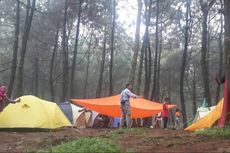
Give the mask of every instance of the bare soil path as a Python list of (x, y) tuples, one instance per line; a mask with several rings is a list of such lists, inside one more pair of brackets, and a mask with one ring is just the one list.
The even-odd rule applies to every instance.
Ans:
[[(230, 152), (230, 138), (218, 138), (203, 136), (198, 136), (192, 133), (185, 132), (181, 131), (168, 130), (154, 129), (146, 129), (144, 134), (132, 133), (118, 133), (119, 137), (119, 141), (117, 143), (121, 145), (124, 150), (132, 150), (136, 152), (141, 152), (145, 153), (150, 152), (173, 152), (177, 153), (182, 152), (190, 153), (195, 152)], [(14, 132), (0, 131), (0, 152), (28, 152), (56, 145), (65, 142), (69, 141), (83, 137), (102, 137), (108, 134), (117, 129), (82, 129), (82, 130), (71, 128), (67, 128), (54, 131), (44, 132)]]

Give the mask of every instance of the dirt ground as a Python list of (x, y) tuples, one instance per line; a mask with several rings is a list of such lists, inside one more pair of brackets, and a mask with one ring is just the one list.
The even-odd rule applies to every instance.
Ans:
[[(153, 129), (146, 129), (145, 135), (142, 135), (134, 133), (121, 133), (120, 138), (118, 143), (119, 143), (125, 151), (131, 149), (137, 152), (144, 152), (142, 153), (151, 152), (173, 152), (177, 153), (182, 152), (217, 152), (230, 152), (230, 139), (222, 138), (215, 138), (204, 136), (198, 136), (191, 133), (180, 131), (171, 130)], [(82, 137), (98, 137), (105, 136), (111, 132), (116, 129), (82, 129), (82, 130), (71, 128), (67, 128), (54, 131), (42, 132), (14, 132), (0, 131), (0, 142), (1, 146), (0, 148), (0, 152), (28, 152), (39, 149), (49, 147), (47, 146), (55, 145), (75, 139)]]

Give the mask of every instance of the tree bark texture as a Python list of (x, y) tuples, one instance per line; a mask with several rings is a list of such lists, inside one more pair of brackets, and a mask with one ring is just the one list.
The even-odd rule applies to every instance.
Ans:
[(62, 62), (63, 66), (62, 86), (61, 99), (61, 102), (65, 102), (63, 101), (67, 100), (68, 87), (69, 81), (69, 70), (68, 57), (67, 44), (68, 46), (67, 40), (67, 36), (66, 32), (67, 26), (67, 18), (68, 0), (65, 0), (65, 4), (64, 15), (63, 23), (62, 44), (62, 56), (63, 62), (62, 60), (63, 64)]
[(105, 63), (106, 48), (107, 38), (106, 40), (107, 34), (106, 35), (107, 31), (107, 28), (105, 24), (104, 35), (104, 40), (102, 54), (101, 62), (100, 66), (99, 75), (98, 83), (96, 93), (96, 98), (100, 98), (101, 97), (101, 93), (102, 89), (103, 78)]
[(145, 56), (144, 60), (145, 58), (145, 75), (144, 92), (144, 97), (147, 99), (149, 99), (149, 95), (151, 75), (151, 50), (149, 36), (149, 28), (151, 16), (152, 0), (150, 0), (148, 5), (146, 2), (145, 5), (145, 9), (146, 15), (145, 13), (146, 21), (145, 36), (143, 41), (144, 45), (143, 49), (144, 49)]
[[(230, 104), (229, 105), (230, 100), (229, 99), (230, 95), (229, 91), (230, 87), (230, 1), (228, 0), (224, 0), (224, 9), (225, 25), (225, 30), (224, 43), (225, 49), (224, 47), (225, 55), (225, 61), (226, 65), (225, 70), (227, 74), (228, 86), (228, 101), (227, 99), (228, 104), (227, 105), (229, 106), (226, 106), (228, 110), (227, 111), (229, 112)], [(229, 123), (230, 117), (229, 113), (228, 112), (228, 117), (227, 115), (226, 119)]]
[(157, 71), (158, 56), (159, 40), (159, 24), (158, 26), (159, 22), (159, 0), (156, 0), (156, 24), (155, 39), (155, 53), (154, 57), (155, 55), (154, 66), (153, 82), (152, 94), (151, 95), (151, 100), (159, 101), (158, 100), (160, 99), (157, 99), (157, 73), (158, 69)]
[(156, 101), (160, 101), (160, 84), (161, 78), (160, 80), (161, 66), (161, 58), (162, 48), (163, 40), (162, 36), (163, 37), (162, 32), (163, 28), (162, 30), (163, 27), (161, 26), (163, 26), (161, 22), (160, 35), (160, 39), (159, 50), (159, 54), (157, 66), (157, 78), (156, 85), (157, 83), (156, 88)]
[[(137, 77), (138, 76), (136, 85), (134, 86), (136, 86), (135, 90), (136, 89), (138, 95), (140, 95), (141, 85), (142, 76), (143, 66), (144, 51), (144, 40), (143, 40), (140, 52), (141, 52), (140, 55), (140, 61), (138, 71)], [(145, 38), (145, 34), (143, 37)]]
[(134, 51), (132, 59), (131, 68), (129, 76), (129, 81), (134, 87), (135, 78), (137, 63), (137, 59), (139, 50), (140, 36), (140, 28), (141, 18), (142, 2), (141, 0), (137, 0), (138, 4), (138, 10), (136, 22), (136, 26), (135, 39), (134, 49), (133, 49)]
[(209, 83), (210, 85), (209, 76), (209, 72), (207, 62), (207, 33), (208, 35), (207, 27), (208, 9), (208, 3), (202, 3), (201, 1), (201, 8), (203, 17), (202, 22), (202, 39), (201, 56), (201, 62), (202, 74), (204, 90), (204, 97), (207, 101), (209, 106), (211, 106), (211, 99), (210, 88)]
[(13, 55), (11, 71), (10, 79), (8, 87), (8, 97), (10, 97), (13, 91), (13, 90), (15, 79), (17, 68), (17, 62), (18, 48), (19, 34), (20, 26), (19, 28), (20, 24), (20, 0), (16, 0), (16, 17), (15, 30), (13, 50)]
[(38, 95), (39, 83), (39, 55), (40, 54), (36, 53), (36, 58), (35, 56), (33, 63), (34, 61), (34, 84), (35, 82), (34, 95), (36, 96), (40, 96)]
[(76, 92), (74, 86), (75, 83), (76, 85), (75, 80), (75, 72), (76, 64), (76, 60), (78, 49), (78, 45), (79, 35), (80, 29), (81, 13), (82, 11), (81, 10), (82, 0), (79, 0), (78, 13), (78, 17), (76, 29), (75, 44), (74, 48), (73, 57), (71, 72), (70, 85), (70, 97), (74, 97), (74, 93)]
[(88, 49), (87, 53), (88, 51), (87, 60), (86, 75), (85, 80), (83, 94), (84, 94), (83, 97), (86, 98), (88, 83), (89, 69), (90, 64), (89, 66), (90, 62), (91, 50), (92, 39), (92, 35), (91, 33), (90, 40), (88, 47)]
[[(18, 68), (18, 80), (17, 91), (17, 95), (18, 97), (23, 95), (23, 86), (24, 70), (24, 61), (26, 53), (27, 45), (28, 40), (30, 31), (33, 18), (35, 6), (36, 4), (36, 0), (33, 0), (31, 8), (29, 7), (27, 7), (26, 19), (25, 23), (24, 30), (22, 38), (22, 43), (21, 52), (21, 56)], [(30, 0), (27, 0), (27, 5), (30, 6)]]
[(187, 56), (189, 40), (189, 20), (190, 4), (191, 0), (187, 0), (186, 3), (186, 24), (184, 36), (185, 40), (184, 41), (184, 49), (182, 57), (181, 73), (180, 76), (180, 98), (182, 111), (183, 123), (184, 123), (183, 125), (185, 129), (187, 126), (187, 118), (185, 102), (184, 93), (184, 81), (185, 71), (187, 60)]
[(193, 77), (192, 86), (192, 92), (193, 106), (193, 115), (195, 116), (197, 112), (197, 101), (196, 103), (197, 100), (196, 96), (197, 97), (196, 83), (197, 85), (196, 80), (196, 76), (197, 78), (195, 69), (194, 67)]
[[(222, 75), (223, 71), (223, 26), (224, 28), (223, 21), (223, 16), (224, 15), (220, 14), (221, 15), (221, 19), (220, 20), (221, 24), (219, 36), (219, 70), (218, 79), (220, 79), (221, 78), (223, 74)], [(217, 83), (216, 96), (216, 100), (215, 98), (216, 104), (219, 102), (221, 88), (221, 84), (219, 83)], [(220, 0), (221, 6), (221, 11), (223, 8), (223, 2), (224, 1)]]
[(51, 97), (51, 101), (55, 101), (55, 96), (54, 81), (53, 74), (54, 70), (54, 66), (55, 58), (58, 46), (59, 29), (60, 28), (57, 28), (56, 31), (55, 42), (53, 50), (51, 62), (50, 67), (50, 74), (49, 79), (50, 89)]
[(112, 22), (111, 37), (111, 45), (110, 60), (109, 75), (109, 94), (110, 96), (113, 95), (113, 69), (114, 53), (114, 37), (115, 27), (116, 11), (116, 5), (115, 0), (113, 0), (113, 7)]

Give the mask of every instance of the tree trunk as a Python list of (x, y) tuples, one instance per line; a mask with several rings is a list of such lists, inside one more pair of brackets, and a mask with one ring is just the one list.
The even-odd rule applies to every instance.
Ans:
[(69, 71), (68, 60), (67, 45), (68, 45), (67, 40), (66, 30), (67, 26), (67, 8), (68, 10), (67, 1), (69, 0), (65, 0), (65, 7), (63, 23), (63, 29), (62, 46), (63, 64), (63, 77), (62, 88), (61, 99), (60, 99), (62, 102), (66, 100), (67, 100), (68, 86)]
[[(17, 95), (18, 97), (23, 95), (23, 85), (24, 69), (24, 62), (27, 46), (28, 39), (31, 27), (33, 17), (36, 1), (37, 0), (33, 0), (32, 3), (32, 7), (27, 7), (26, 19), (25, 24), (24, 32), (22, 38), (22, 39), (21, 56), (18, 69), (18, 78)], [(27, 5), (30, 6), (30, 0), (27, 0)]]
[[(143, 42), (144, 47), (143, 47), (145, 55), (145, 75), (144, 92), (144, 97), (147, 99), (149, 99), (149, 95), (151, 79), (151, 49), (149, 35), (149, 28), (151, 15), (152, 7), (152, 0), (150, 0), (148, 4), (145, 1), (145, 8), (146, 16), (145, 14), (146, 22), (145, 35)], [(148, 127), (149, 126), (152, 124), (152, 117), (149, 117), (144, 119), (144, 125)], [(148, 6), (148, 10), (147, 7), (147, 5)]]
[(41, 89), (42, 89), (41, 94), (42, 99), (45, 99), (45, 95), (46, 91), (45, 93), (46, 89), (46, 84), (44, 80), (42, 78), (42, 82)]
[(109, 93), (110, 97), (113, 93), (113, 64), (114, 48), (114, 37), (115, 25), (116, 11), (115, 0), (113, 0), (113, 11), (112, 20), (113, 18), (112, 23), (111, 38), (111, 47), (110, 60), (109, 75), (109, 80), (110, 84)]
[[(224, 27), (223, 22), (223, 15), (221, 14), (220, 13), (221, 17), (221, 21), (220, 19), (221, 24), (219, 36), (219, 50), (220, 48), (219, 53), (219, 71), (218, 78), (221, 78), (222, 77), (223, 69), (222, 71), (223, 67), (223, 39), (222, 41), (223, 37), (222, 39), (223, 33), (223, 25)], [(215, 98), (216, 104), (217, 104), (219, 100), (220, 96), (221, 86), (218, 82), (217, 86), (216, 95), (216, 100)], [(221, 11), (223, 8), (223, 2), (224, 1), (220, 0), (221, 6)]]
[(149, 69), (150, 65), (148, 58), (148, 45), (149, 41), (148, 30), (146, 30), (146, 37), (144, 39), (144, 43), (143, 41), (144, 45), (144, 51), (145, 55), (144, 53), (145, 57), (144, 59), (145, 63), (145, 77), (144, 92), (144, 96), (147, 100), (149, 98), (149, 94), (150, 82), (150, 73)]
[(35, 82), (34, 94), (35, 96), (39, 96), (38, 94), (39, 82), (38, 84), (39, 80), (39, 71), (38, 73), (39, 69), (39, 57), (38, 59), (39, 55), (40, 54), (36, 53), (36, 57), (34, 59), (34, 84)]
[[(150, 22), (151, 16), (152, 0), (150, 0), (149, 5), (146, 3), (145, 4), (146, 19), (146, 23), (144, 42), (143, 41), (144, 45), (145, 61), (145, 76), (144, 93), (144, 97), (147, 99), (149, 99), (150, 80), (151, 76), (151, 54), (150, 45), (149, 34), (148, 30)], [(149, 6), (148, 8), (147, 10), (147, 6)]]
[(49, 80), (50, 86), (51, 100), (51, 101), (55, 101), (55, 93), (53, 81), (54, 81), (53, 78), (53, 73), (55, 58), (58, 45), (59, 30), (59, 28), (57, 28), (56, 31), (55, 42), (53, 51), (52, 56), (50, 67), (50, 75)]
[(104, 35), (104, 41), (102, 53), (101, 63), (100, 65), (99, 76), (97, 88), (96, 93), (96, 98), (102, 97), (101, 96), (102, 87), (103, 79), (104, 70), (105, 62), (106, 46), (107, 41), (106, 37), (108, 36), (106, 34), (107, 30), (106, 26), (105, 24)]
[[(224, 47), (225, 53), (225, 61), (226, 65), (225, 70), (227, 74), (228, 85), (228, 89), (230, 89), (230, 1), (228, 0), (224, 0), (224, 8), (225, 30), (225, 37), (224, 41), (225, 49)], [(228, 103), (228, 108), (226, 105), (227, 109), (229, 109), (229, 97), (227, 101)], [(228, 98), (230, 94), (229, 92), (230, 90), (228, 90)], [(229, 114), (227, 120), (229, 121)], [(228, 111), (230, 110), (226, 110)], [(227, 113), (226, 111), (225, 113)]]
[[(170, 69), (169, 68), (165, 74), (167, 74), (167, 94), (166, 92), (167, 96), (165, 96), (169, 98), (169, 104), (171, 104), (171, 92), (172, 88), (171, 77), (172, 74)], [(169, 125), (172, 124), (174, 126), (175, 121), (173, 111), (174, 110), (170, 109), (169, 121)], [(164, 90), (163, 93), (160, 101), (162, 101), (164, 97)]]
[(207, 26), (208, 10), (208, 3), (203, 3), (201, 0), (201, 8), (203, 16), (202, 25), (202, 39), (201, 56), (201, 62), (202, 74), (204, 89), (204, 99), (205, 97), (207, 101), (209, 106), (211, 106), (211, 97), (209, 83), (209, 74), (207, 62), (208, 59), (207, 58)]
[(147, 35), (147, 40), (146, 44), (147, 42), (146, 46), (147, 44), (146, 48), (147, 47), (145, 51), (146, 51), (146, 66), (147, 64), (146, 69), (147, 67), (146, 72), (146, 78), (145, 85), (146, 89), (145, 87), (145, 92), (143, 92), (147, 94), (145, 96), (148, 100), (149, 98), (150, 85), (151, 79), (151, 64), (152, 66), (151, 62), (152, 64), (151, 57), (151, 48), (150, 43), (149, 36), (147, 33), (148, 37)]
[(182, 59), (181, 71), (180, 78), (180, 96), (182, 111), (183, 123), (184, 123), (183, 125), (185, 129), (187, 126), (187, 117), (185, 104), (184, 91), (184, 79), (185, 71), (187, 60), (188, 43), (190, 42), (188, 42), (189, 38), (188, 40), (189, 34), (189, 23), (190, 1), (192, 0), (187, 0), (186, 9), (186, 24), (184, 36), (185, 36), (184, 45), (184, 49)]
[(196, 73), (195, 68), (194, 66), (193, 79), (192, 84), (192, 88), (193, 92), (192, 92), (193, 106), (193, 114), (195, 117), (197, 110), (197, 101), (196, 103), (197, 98), (195, 97), (197, 97), (196, 84)]
[(8, 87), (8, 97), (12, 97), (11, 96), (13, 90), (14, 84), (17, 68), (17, 61), (18, 47), (19, 35), (20, 13), (20, 0), (16, 0), (16, 16), (15, 31), (15, 35), (13, 49), (13, 54), (12, 65), (10, 79)]
[(161, 66), (161, 60), (162, 46), (163, 42), (162, 33), (162, 24), (161, 22), (160, 35), (160, 39), (159, 50), (159, 54), (157, 68), (157, 78), (156, 85), (157, 83), (156, 88), (156, 92), (157, 90), (156, 95), (156, 101), (160, 101), (160, 80), (161, 82), (160, 78)]
[(92, 35), (91, 33), (90, 40), (88, 47), (88, 51), (86, 52), (88, 52), (87, 61), (86, 74), (84, 86), (83, 95), (84, 93), (83, 98), (86, 98), (87, 91), (88, 81), (89, 67), (91, 53), (91, 49), (92, 39)]
[(133, 48), (134, 52), (133, 54), (131, 68), (129, 76), (129, 82), (134, 86), (135, 79), (135, 75), (137, 63), (137, 60), (139, 48), (140, 39), (139, 41), (140, 35), (140, 28), (141, 18), (142, 2), (141, 0), (137, 0), (138, 4), (138, 10), (136, 22), (136, 26), (135, 39), (134, 50)]
[(73, 59), (71, 72), (70, 85), (70, 97), (74, 97), (75, 90), (74, 89), (74, 84), (76, 84), (75, 81), (75, 76), (76, 60), (78, 48), (78, 44), (79, 36), (80, 27), (81, 11), (82, 0), (79, 0), (78, 13), (78, 19), (77, 23), (76, 32), (75, 42)]
[[(140, 59), (139, 67), (138, 71), (138, 75), (136, 87), (135, 89), (136, 89), (138, 95), (140, 95), (140, 91), (142, 76), (143, 63), (144, 51), (144, 39), (142, 45), (140, 52), (141, 50)], [(145, 38), (145, 34), (143, 37)]]
[(154, 68), (153, 81), (153, 85), (151, 97), (151, 100), (155, 100), (157, 101), (160, 99), (156, 99), (156, 95), (157, 91), (156, 92), (157, 84), (157, 73), (158, 69), (157, 71), (158, 55), (159, 37), (159, 29), (158, 31), (159, 27), (158, 25), (159, 23), (159, 0), (157, 0), (156, 3), (156, 24), (155, 39), (155, 53)]
[[(172, 74), (170, 69), (167, 71), (167, 78), (168, 80), (167, 79), (168, 89), (167, 90), (168, 90), (168, 97), (171, 100), (171, 90), (172, 90), (172, 85), (171, 85), (171, 76)], [(161, 102), (163, 100), (163, 96), (162, 96)], [(164, 94), (163, 95), (164, 95)]]

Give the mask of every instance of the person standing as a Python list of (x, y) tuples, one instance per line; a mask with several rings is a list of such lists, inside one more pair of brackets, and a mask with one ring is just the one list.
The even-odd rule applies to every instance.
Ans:
[(121, 106), (121, 114), (122, 114), (121, 118), (121, 122), (120, 127), (125, 128), (125, 123), (128, 128), (131, 128), (131, 115), (130, 104), (130, 100), (129, 102), (130, 97), (137, 98), (137, 94), (136, 96), (135, 94), (131, 92), (132, 88), (132, 86), (129, 82), (128, 84), (127, 82), (126, 87), (123, 91), (122, 89), (120, 100)]
[(7, 87), (3, 85), (1, 86), (0, 87), (0, 112), (2, 112), (6, 106), (10, 103), (14, 103), (13, 104), (17, 102), (20, 102), (20, 99), (16, 100), (12, 100), (7, 97)]
[(168, 103), (169, 99), (167, 98), (165, 98), (163, 102), (163, 109), (162, 113), (163, 119), (163, 128), (166, 129), (167, 129), (168, 123), (169, 114)]
[(180, 109), (177, 108), (175, 114), (175, 124), (174, 129), (176, 130), (180, 129), (181, 125), (180, 119), (181, 113)]
[(154, 128), (161, 128), (162, 116), (162, 112), (160, 112), (156, 115), (155, 119), (155, 123)]

